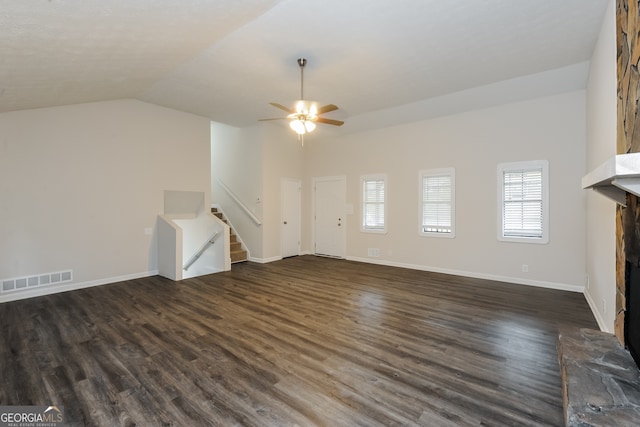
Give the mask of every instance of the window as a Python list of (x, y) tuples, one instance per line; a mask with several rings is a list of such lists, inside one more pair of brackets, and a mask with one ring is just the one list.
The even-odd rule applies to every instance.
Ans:
[(500, 227), (498, 240), (536, 243), (548, 243), (548, 215), (549, 209), (548, 202), (549, 198), (548, 171), (548, 161), (531, 161), (527, 162), (507, 163), (498, 165), (499, 195)]
[(454, 238), (455, 234), (454, 220), (455, 216), (455, 188), (454, 169), (451, 168), (420, 171), (420, 186), (421, 210), (420, 215), (421, 221), (419, 230), (421, 235)]
[(386, 233), (386, 200), (387, 182), (386, 175), (369, 175), (361, 177), (362, 189), (362, 222), (361, 231), (377, 233)]

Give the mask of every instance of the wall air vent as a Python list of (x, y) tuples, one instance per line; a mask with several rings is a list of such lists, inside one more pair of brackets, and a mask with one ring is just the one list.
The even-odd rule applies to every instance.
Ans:
[(0, 293), (4, 293), (17, 291), (21, 291), (32, 288), (55, 285), (73, 281), (73, 273), (71, 269), (66, 271), (62, 271), (22, 277), (6, 279), (1, 279)]

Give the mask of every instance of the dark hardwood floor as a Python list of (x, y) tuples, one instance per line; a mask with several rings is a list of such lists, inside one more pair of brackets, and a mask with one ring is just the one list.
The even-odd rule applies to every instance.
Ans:
[(561, 382), (556, 349), (558, 325), (598, 328), (582, 294), (558, 291), (303, 255), (268, 264), (245, 263), (233, 265), (233, 271), (176, 282), (159, 277), (148, 278), (26, 300), (0, 304), (0, 405), (63, 405), (69, 425), (282, 426), (380, 426), (403, 425), (440, 426), (488, 425), (493, 426), (558, 426), (563, 424)]

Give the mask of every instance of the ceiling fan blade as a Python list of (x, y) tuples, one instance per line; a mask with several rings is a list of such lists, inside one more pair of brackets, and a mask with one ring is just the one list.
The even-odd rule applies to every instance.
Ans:
[(284, 120), (288, 118), (282, 117), (280, 118), (270, 118), (262, 119), (258, 119), (258, 121), (267, 121), (280, 120)]
[(318, 109), (317, 114), (321, 114), (332, 111), (337, 110), (338, 108), (336, 105), (332, 104), (328, 104)]
[(317, 122), (322, 123), (328, 124), (336, 126), (340, 126), (344, 124), (344, 122), (342, 121), (330, 119), (320, 117), (316, 119)]
[(280, 104), (271, 102), (270, 105), (285, 111), (291, 114), (295, 113), (295, 110), (288, 108)]

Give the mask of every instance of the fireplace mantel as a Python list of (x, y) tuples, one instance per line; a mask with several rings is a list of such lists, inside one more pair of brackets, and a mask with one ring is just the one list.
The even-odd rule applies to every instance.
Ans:
[(582, 186), (584, 189), (591, 188), (595, 190), (619, 204), (626, 207), (626, 193), (632, 193), (640, 198), (640, 153), (629, 153), (614, 156), (593, 170), (582, 178)]

